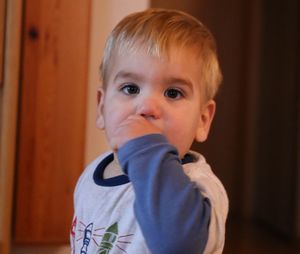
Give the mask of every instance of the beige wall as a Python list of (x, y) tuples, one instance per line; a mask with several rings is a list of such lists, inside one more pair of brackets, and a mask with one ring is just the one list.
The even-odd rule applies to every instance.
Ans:
[(96, 111), (96, 94), (97, 88), (100, 85), (98, 72), (102, 53), (106, 37), (117, 22), (129, 13), (147, 8), (150, 4), (150, 0), (107, 0), (103, 1), (97, 0), (92, 0), (92, 10), (91, 33), (90, 49), (89, 88), (88, 95), (86, 136), (85, 163), (88, 163), (104, 151), (108, 150), (108, 146), (105, 140), (104, 132), (99, 130), (95, 127)]

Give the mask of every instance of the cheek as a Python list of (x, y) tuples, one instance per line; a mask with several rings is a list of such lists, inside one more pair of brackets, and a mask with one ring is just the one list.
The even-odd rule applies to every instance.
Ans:
[(114, 127), (118, 126), (120, 117), (117, 111), (117, 109), (115, 110), (108, 110), (104, 112), (105, 126), (108, 132), (109, 131), (112, 129), (114, 129)]
[(110, 103), (110, 105), (109, 106), (105, 108), (104, 112), (105, 126), (106, 131), (108, 135), (112, 135), (121, 123), (123, 121), (130, 115), (130, 111), (129, 110), (126, 106), (119, 104), (114, 103)]
[(193, 118), (189, 118), (189, 114), (185, 114), (180, 117), (176, 117), (168, 126), (167, 135), (167, 137), (170, 143), (171, 143), (179, 150), (180, 156), (184, 156), (185, 153), (188, 152), (196, 136), (198, 125), (198, 118), (194, 117)]

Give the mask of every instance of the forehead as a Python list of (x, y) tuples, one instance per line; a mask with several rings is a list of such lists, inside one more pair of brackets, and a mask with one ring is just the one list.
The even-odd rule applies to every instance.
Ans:
[(158, 46), (149, 48), (147, 45), (139, 44), (138, 43), (128, 47), (128, 45), (121, 45), (114, 49), (110, 57), (109, 62), (109, 66), (111, 67), (120, 62), (127, 62), (128, 59), (135, 60), (142, 58), (145, 59), (152, 59), (164, 63), (165, 65), (178, 66), (185, 66), (187, 65), (193, 68), (195, 67), (199, 72), (201, 68), (202, 64), (201, 53), (200, 55), (196, 47), (190, 46), (190, 47), (179, 45), (173, 45), (167, 48), (162, 48)]
[(153, 61), (157, 61), (162, 63), (167, 66), (168, 65), (176, 67), (174, 65), (181, 66), (187, 64), (190, 66), (196, 67), (199, 71), (201, 67), (201, 59), (198, 55), (193, 48), (174, 46), (170, 47), (165, 50), (158, 49), (154, 50), (150, 50), (143, 46), (137, 45), (136, 47), (128, 48), (124, 47), (114, 51), (114, 52), (111, 56), (110, 61), (112, 66), (121, 62), (128, 62), (128, 58), (130, 61), (142, 59), (146, 60), (152, 59)]

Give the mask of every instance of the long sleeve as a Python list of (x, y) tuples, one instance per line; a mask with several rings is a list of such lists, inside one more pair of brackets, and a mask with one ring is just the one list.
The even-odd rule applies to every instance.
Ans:
[(196, 253), (203, 253), (208, 239), (208, 230), (210, 221), (211, 207), (209, 199), (203, 196), (196, 186), (184, 172), (176, 148), (170, 145), (164, 136), (157, 134), (152, 134), (132, 140), (127, 143), (118, 151), (118, 155), (121, 166), (124, 171), (128, 176), (133, 186), (136, 197), (134, 205), (134, 209), (136, 217), (148, 246), (152, 253), (187, 253), (191, 254)]

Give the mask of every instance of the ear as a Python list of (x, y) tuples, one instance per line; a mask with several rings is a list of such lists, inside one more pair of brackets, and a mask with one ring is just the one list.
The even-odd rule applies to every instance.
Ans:
[(97, 91), (97, 112), (96, 125), (99, 129), (103, 129), (105, 128), (105, 124), (103, 112), (104, 102), (104, 91), (102, 87), (99, 87)]
[(199, 119), (198, 127), (195, 139), (199, 142), (203, 142), (206, 140), (209, 133), (210, 128), (215, 112), (216, 108), (216, 104), (214, 100), (209, 100), (201, 109)]

